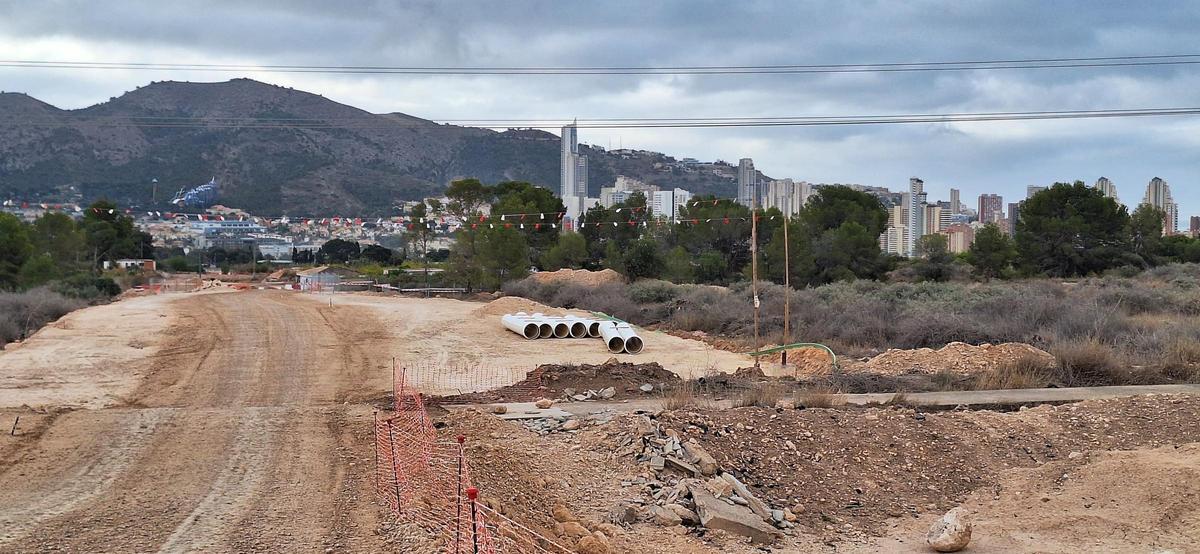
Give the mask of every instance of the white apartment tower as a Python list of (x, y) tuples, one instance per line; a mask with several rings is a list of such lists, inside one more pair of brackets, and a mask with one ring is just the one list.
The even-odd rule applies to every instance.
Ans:
[(795, 182), (791, 178), (771, 181), (768, 183), (764, 192), (762, 205), (763, 209), (777, 208), (786, 216), (793, 216), (799, 212), (811, 194), (811, 184), (805, 181)]
[(1117, 195), (1116, 186), (1106, 177), (1101, 176), (1094, 184), (1094, 188), (1100, 191), (1105, 196), (1119, 201)]
[(907, 230), (905, 255), (910, 256), (915, 255), (917, 242), (924, 233), (924, 219), (925, 211), (923, 207), (926, 196), (923, 189), (923, 181), (916, 177), (911, 177), (909, 189), (906, 199), (908, 205)]
[(753, 162), (751, 158), (743, 158), (739, 160), (738, 173), (738, 193), (737, 202), (745, 206), (752, 207), (757, 205), (759, 197), (757, 174)]
[(952, 187), (949, 192), (950, 198), (950, 215), (957, 215), (961, 213), (960, 202), (960, 190)]
[(1148, 184), (1142, 203), (1150, 205), (1164, 212), (1163, 235), (1174, 235), (1178, 228), (1178, 204), (1174, 202), (1169, 185), (1162, 178), (1154, 177)]
[(562, 127), (561, 132), (560, 190), (560, 196), (565, 199), (571, 197), (583, 198), (587, 196), (588, 177), (587, 172), (587, 158), (579, 153), (577, 130), (576, 122)]

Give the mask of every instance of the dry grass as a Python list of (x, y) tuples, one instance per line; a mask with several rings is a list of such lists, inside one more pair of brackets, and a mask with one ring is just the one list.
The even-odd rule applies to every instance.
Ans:
[(1110, 384), (1115, 385), (1130, 384), (1128, 376), (1111, 348), (1093, 339), (1064, 341), (1051, 349), (1058, 363), (1059, 377), (1065, 386), (1088, 386), (1100, 384)]
[(829, 408), (845, 405), (845, 397), (833, 388), (816, 386), (803, 389), (797, 392), (794, 397), (797, 407), (812, 408)]
[(707, 408), (712, 406), (713, 402), (705, 396), (703, 387), (695, 380), (685, 380), (675, 385), (662, 393), (661, 400), (662, 408), (665, 412), (687, 408)]
[(992, 369), (975, 375), (971, 383), (971, 388), (975, 390), (985, 390), (1039, 388), (1047, 387), (1056, 381), (1055, 368), (1047, 365), (1044, 360), (1032, 355), (1026, 355), (1014, 360), (1003, 363)]
[(774, 408), (778, 402), (784, 398), (786, 392), (783, 386), (774, 382), (759, 382), (753, 384), (750, 388), (737, 395), (733, 400), (733, 407), (744, 407), (755, 406), (767, 408)]

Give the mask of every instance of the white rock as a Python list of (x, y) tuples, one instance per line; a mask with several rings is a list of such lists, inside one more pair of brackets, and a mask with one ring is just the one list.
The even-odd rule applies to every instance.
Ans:
[(940, 518), (930, 529), (927, 535), (927, 542), (935, 550), (939, 552), (956, 552), (965, 548), (971, 539), (972, 531), (972, 525), (968, 517), (966, 510), (960, 507), (955, 507)]

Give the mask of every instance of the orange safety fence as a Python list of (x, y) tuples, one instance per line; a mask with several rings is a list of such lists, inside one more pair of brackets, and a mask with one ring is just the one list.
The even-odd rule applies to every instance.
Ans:
[(376, 490), (381, 500), (401, 521), (416, 524), (432, 536), (442, 552), (457, 554), (528, 553), (566, 554), (570, 551), (478, 501), (478, 489), (472, 486), (469, 461), (463, 448), (467, 437), (459, 435), (454, 441), (439, 440), (420, 393), (407, 384), (405, 370), (400, 369), (395, 374), (393, 411), (390, 415), (376, 414), (375, 422), (376, 456)]

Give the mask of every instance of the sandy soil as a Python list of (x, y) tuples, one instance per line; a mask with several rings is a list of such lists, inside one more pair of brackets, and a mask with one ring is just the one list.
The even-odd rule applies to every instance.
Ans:
[[(152, 306), (170, 306), (174, 323), (155, 338), (158, 354), (130, 364), (140, 382), (130, 389), (128, 406), (42, 414), (28, 410), (0, 410), (0, 421), (22, 415), (18, 436), (0, 442), (0, 552), (179, 552), (380, 551), (386, 542), (377, 532), (384, 521), (371, 488), (372, 406), (355, 403), (360, 385), (388, 372), (384, 362), (373, 357), (383, 343), (362, 330), (377, 326), (368, 313), (325, 307), (288, 292), (256, 292), (145, 299)], [(109, 310), (133, 309), (140, 313), (145, 305), (136, 300), (114, 304)], [(112, 340), (86, 344), (76, 355), (92, 357), (91, 349)], [(28, 388), (23, 392), (42, 398), (42, 392)], [(30, 352), (44, 347), (30, 342)]]
[[(72, 314), (0, 359), (0, 552), (366, 552), (407, 551), (372, 491), (374, 405), (389, 390), (391, 358), (463, 368), (488, 366), (528, 370), (542, 363), (603, 362), (611, 356), (591, 340), (527, 341), (504, 331), (479, 303), (354, 295), (308, 295), (279, 291), (141, 297)], [(1194, 417), (1200, 401), (1182, 396), (1094, 401), (1011, 413), (979, 412), (916, 413), (908, 409), (778, 411), (749, 408), (661, 416), (688, 436), (704, 426), (724, 433), (702, 439), (722, 464), (735, 469), (767, 499), (808, 505), (798, 530), (774, 552), (926, 551), (921, 539), (932, 520), (953, 504), (973, 511), (977, 536), (969, 552), (1078, 551), (1187, 551), (1200, 541), (1200, 430)], [(545, 528), (552, 503), (563, 502), (585, 520), (601, 521), (614, 503), (644, 494), (627, 482), (648, 471), (623, 451), (621, 420), (585, 426), (581, 432), (545, 435), (478, 413), (448, 419), (445, 433), (470, 435), (472, 472), (485, 495), (510, 508), (515, 518)], [(612, 543), (623, 552), (756, 552), (733, 537), (639, 523), (621, 530)], [(647, 353), (618, 358), (654, 362), (685, 374), (698, 368), (731, 370), (749, 360), (693, 341), (646, 332)], [(15, 437), (6, 431), (21, 416)]]
[[(713, 371), (730, 372), (753, 364), (751, 357), (714, 348), (700, 341), (687, 339), (638, 328), (646, 347), (639, 355), (610, 354), (598, 339), (563, 339), (527, 340), (504, 329), (496, 315), (483, 304), (450, 299), (339, 294), (302, 296), (310, 302), (368, 308), (373, 317), (381, 322), (391, 337), (386, 353), (414, 370), (416, 385), (434, 394), (447, 394), (511, 384), (525, 377), (525, 373), (542, 364), (600, 364), (612, 358), (631, 363), (659, 362), (664, 368), (684, 377), (697, 377)], [(525, 301), (528, 309), (538, 308), (536, 303)], [(545, 308), (544, 313), (551, 314), (564, 312)]]
[(162, 332), (173, 323), (174, 311), (171, 304), (186, 294), (166, 294), (134, 298), (75, 311), (48, 325), (20, 344), (11, 345), (0, 354), (0, 408), (27, 405), (33, 407), (57, 406), (102, 407), (125, 402), (144, 374), (145, 360), (160, 354)]

